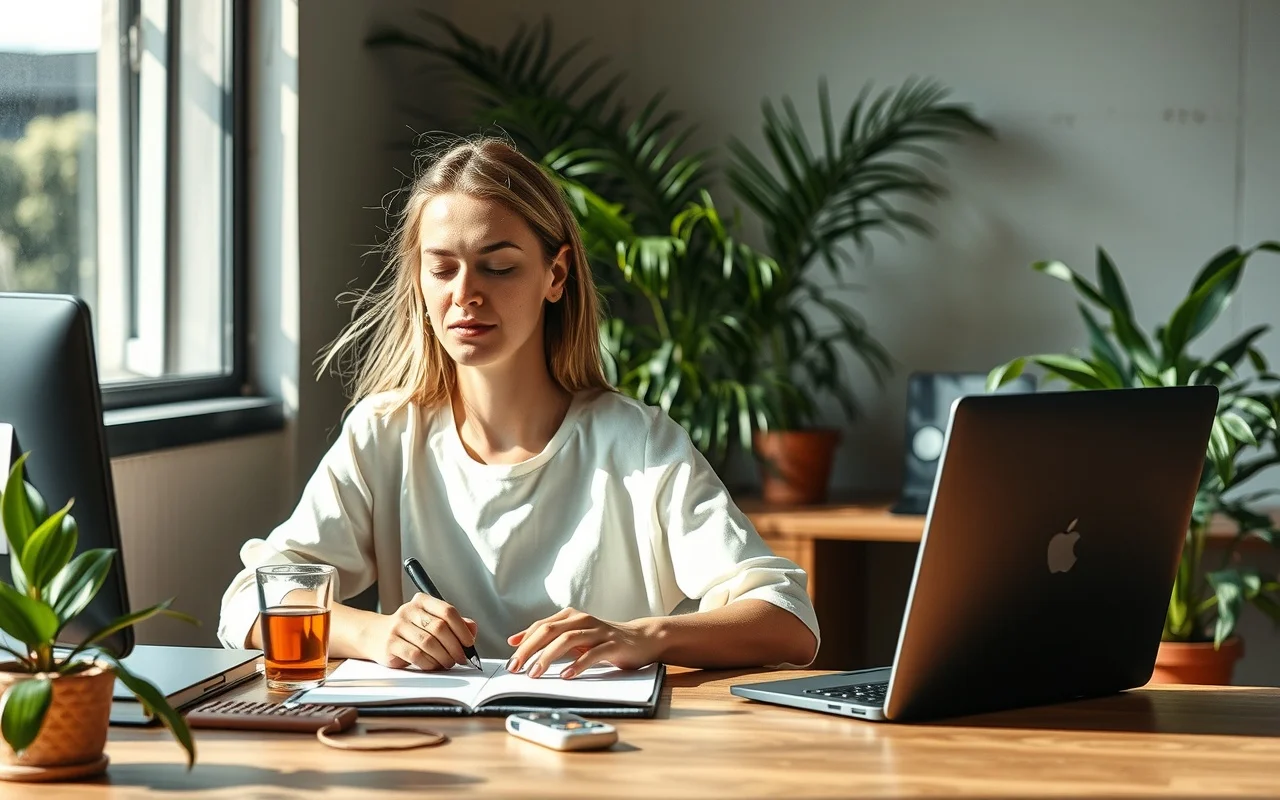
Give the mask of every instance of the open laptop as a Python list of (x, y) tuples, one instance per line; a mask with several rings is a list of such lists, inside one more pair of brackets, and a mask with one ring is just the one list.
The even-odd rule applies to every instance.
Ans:
[(749, 699), (869, 720), (916, 721), (1107, 695), (1146, 684), (1152, 673), (1172, 586), (1202, 471), (1219, 395), (1215, 386), (1191, 386), (961, 397), (951, 407), (939, 476), (931, 499), (893, 664), (884, 668), (731, 686), (732, 694)]
[[(59, 507), (74, 497), (73, 515), (79, 530), (76, 553), (107, 547), (117, 552), (106, 580), (89, 606), (59, 633), (59, 644), (74, 646), (113, 620), (130, 613), (111, 473), (106, 451), (101, 401), (89, 308), (79, 297), (0, 292), (0, 422), (11, 426), (2, 463), (5, 467), (20, 450), (32, 453), (24, 466), (25, 478), (41, 493), (50, 507)], [(130, 670), (156, 685), (175, 707), (181, 708), (256, 675), (256, 662), (261, 651), (135, 645), (131, 627), (107, 637), (101, 644), (123, 657)], [(117, 680), (112, 722), (147, 722), (140, 705)], [(11, 583), (9, 558), (0, 544), (0, 580)], [(9, 638), (0, 630), (0, 643), (21, 648)]]

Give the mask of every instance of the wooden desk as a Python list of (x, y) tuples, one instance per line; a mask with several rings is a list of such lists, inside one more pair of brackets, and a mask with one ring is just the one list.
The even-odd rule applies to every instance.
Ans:
[[(329, 749), (308, 735), (197, 731), (198, 763), (187, 773), (181, 752), (164, 730), (112, 728), (107, 750), (113, 762), (104, 778), (83, 784), (2, 784), (0, 794), (7, 800), (157, 797), (219, 798), (484, 797), (611, 798), (910, 796), (1059, 797), (1071, 796), (1182, 797), (1259, 797), (1280, 795), (1280, 688), (1145, 689), (1112, 698), (927, 725), (879, 724), (753, 703), (730, 696), (727, 685), (758, 678), (750, 673), (684, 671), (671, 674), (657, 720), (618, 720), (621, 743), (605, 752), (557, 753), (506, 735), (501, 718), (420, 718), (410, 721), (446, 732), (453, 740), (437, 748), (396, 752), (352, 752)], [(236, 694), (243, 699), (265, 699), (266, 692), (260, 681)]]
[[(873, 601), (869, 594), (871, 582), (867, 562), (868, 543), (918, 544), (923, 537), (924, 517), (919, 515), (899, 515), (891, 513), (892, 499), (836, 500), (823, 504), (803, 506), (769, 505), (756, 498), (745, 497), (736, 501), (774, 552), (796, 562), (809, 576), (809, 593), (823, 631), (841, 631), (841, 636), (825, 635), (815, 669), (852, 669), (887, 665), (887, 659), (882, 662), (868, 658), (866, 613)], [(1210, 528), (1209, 545), (1222, 546), (1234, 539), (1234, 529), (1228, 520), (1220, 517)], [(1262, 540), (1251, 539), (1242, 544), (1242, 549), (1269, 549)]]

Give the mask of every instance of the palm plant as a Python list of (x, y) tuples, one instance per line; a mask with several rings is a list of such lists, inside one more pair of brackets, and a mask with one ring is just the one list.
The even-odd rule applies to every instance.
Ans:
[(553, 59), (550, 22), (520, 28), (503, 47), (488, 46), (438, 15), (424, 12), (423, 19), (441, 35), (434, 38), (399, 29), (380, 32), (369, 39), (371, 46), (409, 48), (446, 63), (466, 78), (475, 107), (473, 123), (499, 126), (528, 156), (540, 162), (564, 189), (578, 218), (599, 284), (616, 316), (601, 325), (601, 342), (609, 357), (612, 380), (621, 390), (662, 408), (688, 430), (697, 447), (714, 460), (722, 460), (733, 442), (749, 448), (751, 431), (769, 424), (768, 396), (786, 396), (788, 390), (744, 380), (758, 335), (753, 308), (775, 280), (777, 263), (743, 243), (715, 206), (705, 188), (710, 176), (706, 153), (680, 154), (693, 129), (678, 127), (679, 114), (664, 110), (660, 93), (635, 113), (617, 98), (621, 75), (598, 81), (607, 59), (577, 65), (578, 44)]
[[(1276, 491), (1241, 493), (1251, 479), (1280, 462), (1277, 446), (1277, 416), (1280, 412), (1280, 376), (1272, 373), (1255, 342), (1270, 329), (1266, 324), (1249, 329), (1206, 359), (1189, 353), (1188, 346), (1211, 326), (1231, 301), (1250, 257), (1259, 250), (1280, 253), (1280, 242), (1264, 242), (1249, 250), (1229, 247), (1212, 258), (1197, 275), (1189, 291), (1166, 322), (1149, 335), (1136, 323), (1123, 281), (1106, 251), (1098, 249), (1096, 286), (1060, 262), (1038, 262), (1032, 266), (1044, 274), (1070, 283), (1084, 300), (1078, 305), (1090, 341), (1088, 353), (1044, 354), (1016, 358), (990, 371), (987, 388), (994, 389), (1019, 375), (1030, 362), (1041, 367), (1050, 379), (1064, 380), (1071, 388), (1090, 390), (1114, 388), (1209, 384), (1219, 387), (1220, 401), (1162, 635), (1165, 641), (1213, 641), (1216, 648), (1233, 635), (1244, 603), (1249, 602), (1280, 625), (1280, 576), (1237, 564), (1239, 545), (1250, 538), (1280, 547), (1280, 531), (1271, 517), (1252, 506)], [(1225, 520), (1236, 529), (1216, 568), (1205, 572), (1206, 544), (1214, 519)], [(1088, 307), (1097, 307), (1110, 319), (1099, 321)]]
[[(756, 362), (775, 386), (809, 385), (836, 398), (851, 419), (856, 413), (856, 402), (838, 356), (845, 347), (864, 364), (878, 384), (891, 372), (891, 357), (869, 331), (865, 320), (851, 305), (815, 280), (811, 268), (824, 263), (837, 284), (856, 258), (844, 247), (851, 242), (861, 253), (869, 251), (871, 234), (882, 233), (902, 239), (907, 231), (928, 235), (932, 229), (922, 217), (894, 205), (904, 200), (931, 202), (944, 195), (944, 188), (912, 161), (945, 162), (931, 144), (952, 141), (973, 133), (993, 135), (990, 127), (978, 120), (966, 106), (946, 102), (948, 91), (934, 82), (912, 80), (872, 97), (868, 86), (850, 109), (837, 132), (825, 80), (819, 86), (822, 150), (815, 151), (792, 101), (784, 96), (780, 113), (767, 98), (763, 104), (763, 136), (777, 171), (772, 171), (740, 140), (729, 144), (735, 159), (727, 175), (735, 193), (762, 219), (768, 251), (780, 267), (778, 277), (764, 295), (758, 322), (765, 333)], [(811, 421), (817, 412), (811, 394), (794, 391), (770, 398), (771, 409), (780, 426), (792, 429)], [(832, 316), (836, 326), (823, 332), (810, 321), (816, 306)]]

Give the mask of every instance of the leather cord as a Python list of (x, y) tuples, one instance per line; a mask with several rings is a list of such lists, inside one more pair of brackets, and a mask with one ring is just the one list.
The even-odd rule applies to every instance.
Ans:
[(402, 725), (374, 725), (358, 724), (341, 733), (336, 725), (329, 725), (315, 731), (319, 741), (331, 748), (346, 750), (404, 750), (442, 745), (450, 741), (446, 735), (428, 729)]

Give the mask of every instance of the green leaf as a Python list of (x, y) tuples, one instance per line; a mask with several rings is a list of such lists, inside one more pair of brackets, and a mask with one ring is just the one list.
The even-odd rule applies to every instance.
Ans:
[(1251, 397), (1246, 396), (1234, 397), (1229, 406), (1253, 415), (1258, 423), (1274, 431), (1277, 431), (1277, 422), (1270, 408), (1261, 402)]
[(4, 711), (0, 716), (0, 731), (4, 739), (17, 754), (21, 755), (37, 738), (52, 700), (53, 691), (51, 679), (42, 677), (17, 680), (6, 691), (0, 701)]
[(1084, 304), (1078, 304), (1078, 308), (1083, 319), (1090, 338), (1091, 350), (1099, 361), (1108, 365), (1117, 377), (1117, 388), (1128, 384), (1128, 370), (1109, 338)]
[(1232, 462), (1234, 450), (1221, 418), (1215, 418), (1211, 430), (1208, 453), (1224, 485), (1230, 485), (1233, 468)]
[(1079, 358), (1054, 354), (1043, 354), (1030, 357), (1033, 361), (1052, 373), (1063, 378), (1069, 382), (1084, 389), (1105, 389), (1106, 387), (1091, 365)]
[(1219, 646), (1234, 633), (1237, 622), (1245, 597), (1245, 589), (1241, 575), (1236, 570), (1221, 570), (1207, 574), (1206, 578), (1214, 590), (1217, 601), (1217, 617), (1214, 638), (1215, 647)]
[(37, 526), (28, 539), (21, 560), (23, 570), (30, 586), (36, 588), (43, 588), (67, 563), (74, 551), (77, 537), (77, 530), (75, 524), (64, 525), (64, 521), (74, 501), (69, 501), (66, 505)]
[(991, 370), (988, 375), (986, 383), (986, 392), (992, 392), (1021, 375), (1025, 368), (1026, 358), (1016, 358)]
[(1225, 412), (1219, 417), (1226, 432), (1238, 441), (1256, 446), (1258, 442), (1249, 425), (1242, 417), (1232, 412)]
[[(1269, 325), (1258, 325), (1246, 331), (1226, 345), (1217, 353), (1208, 359), (1209, 364), (1216, 365), (1220, 363), (1233, 370), (1249, 350), (1253, 342), (1271, 329)], [(1224, 377), (1227, 370), (1222, 370)]]
[(58, 620), (52, 609), (44, 603), (21, 594), (7, 584), (0, 582), (0, 628), (16, 639), (32, 647), (50, 643), (58, 630)]
[(115, 675), (138, 699), (147, 711), (151, 712), (168, 728), (187, 754), (187, 767), (189, 771), (195, 763), (196, 751), (194, 740), (183, 716), (176, 711), (154, 685), (144, 679), (133, 674), (112, 654), (104, 654), (104, 658), (113, 663)]
[(1112, 261), (1103, 248), (1099, 247), (1097, 253), (1097, 268), (1099, 285), (1102, 294), (1113, 313), (1122, 315), (1127, 319), (1132, 319), (1132, 310), (1122, 282)]
[(61, 625), (65, 625), (85, 608), (97, 593), (108, 575), (115, 552), (110, 549), (94, 549), (82, 553), (72, 560), (68, 566), (57, 575), (46, 590), (46, 600), (51, 606)]
[(0, 498), (0, 516), (3, 520), (5, 533), (8, 540), (10, 553), (19, 560), (25, 549), (27, 539), (38, 524), (29, 505), (23, 477), (23, 466), (29, 454), (24, 453), (12, 465), (3, 494)]
[(1187, 344), (1209, 326), (1229, 300), (1248, 257), (1229, 249), (1209, 263), (1196, 282), (1196, 287), (1191, 293), (1174, 311), (1165, 330), (1164, 336), (1166, 352), (1172, 357), (1181, 353)]

